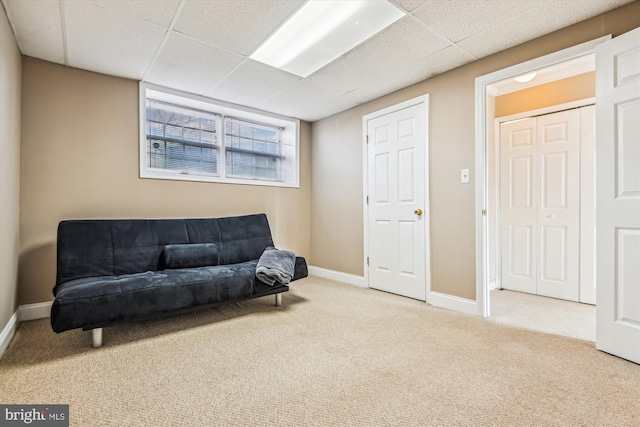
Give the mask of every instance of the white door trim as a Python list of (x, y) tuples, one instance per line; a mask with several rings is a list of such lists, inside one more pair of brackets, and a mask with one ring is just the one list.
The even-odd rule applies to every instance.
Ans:
[(592, 97), (570, 102), (551, 106), (533, 110), (514, 114), (505, 116), (497, 117), (494, 119), (497, 124), (520, 119), (554, 113), (562, 111), (584, 107), (584, 106), (595, 105), (596, 97)]
[(364, 287), (369, 288), (368, 259), (369, 255), (369, 235), (368, 226), (369, 218), (367, 198), (368, 198), (368, 155), (367, 132), (367, 122), (378, 117), (400, 110), (421, 104), (425, 106), (426, 139), (425, 162), (424, 166), (426, 171), (425, 178), (424, 210), (428, 220), (425, 225), (425, 266), (426, 270), (425, 281), (427, 300), (429, 303), (429, 294), (431, 289), (430, 254), (430, 219), (429, 178), (429, 94), (420, 96), (363, 116), (363, 133), (362, 137), (363, 151), (363, 200), (364, 254), (363, 264), (364, 274)]
[(511, 78), (593, 53), (597, 46), (611, 39), (611, 34), (603, 37), (500, 70), (476, 78), (475, 83), (475, 170), (476, 186), (475, 193), (476, 263), (476, 289), (477, 315), (483, 317), (489, 317), (489, 302), (487, 256), (488, 252), (487, 223), (485, 214), (488, 204), (488, 141), (487, 104), (487, 86), (502, 80)]

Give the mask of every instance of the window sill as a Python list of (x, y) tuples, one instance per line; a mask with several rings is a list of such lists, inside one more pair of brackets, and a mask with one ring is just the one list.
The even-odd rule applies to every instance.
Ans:
[(182, 174), (175, 174), (149, 171), (141, 171), (140, 176), (141, 179), (155, 179), (181, 181), (200, 182), (224, 184), (242, 185), (263, 186), (289, 188), (300, 188), (299, 183), (293, 183), (273, 181), (265, 181), (254, 179), (243, 179), (231, 178), (213, 177)]

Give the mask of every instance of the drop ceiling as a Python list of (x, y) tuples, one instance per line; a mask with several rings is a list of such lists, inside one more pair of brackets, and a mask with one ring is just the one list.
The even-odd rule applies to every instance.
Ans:
[(311, 121), (318, 120), (468, 63), (618, 7), (634, 0), (391, 0), (407, 14), (385, 30), (311, 75), (303, 78), (252, 60), (248, 56), (303, 4), (305, 0), (2, 0), (22, 54), (72, 67), (151, 83), (246, 106)]

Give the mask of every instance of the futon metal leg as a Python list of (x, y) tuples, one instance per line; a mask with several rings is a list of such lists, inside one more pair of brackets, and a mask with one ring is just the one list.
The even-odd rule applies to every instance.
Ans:
[(275, 296), (275, 306), (281, 306), (282, 304), (282, 295), (281, 293), (277, 293)]
[(103, 343), (103, 339), (102, 328), (91, 329), (92, 339), (92, 346), (93, 348), (97, 348), (101, 347)]

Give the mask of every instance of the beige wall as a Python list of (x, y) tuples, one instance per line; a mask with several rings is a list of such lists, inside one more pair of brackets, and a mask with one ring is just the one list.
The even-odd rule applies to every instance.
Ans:
[(551, 106), (558, 105), (574, 101), (595, 97), (595, 72), (589, 72), (583, 74), (537, 86), (500, 96), (495, 98), (495, 117), (501, 117)]
[(80, 218), (160, 218), (213, 217), (264, 212), (268, 215), (275, 243), (308, 258), (310, 254), (310, 154), (311, 128), (308, 123), (301, 123), (301, 176), (299, 189), (255, 186), (144, 179), (139, 178), (138, 146), (138, 82), (69, 68), (39, 60), (23, 58), (22, 212), (21, 217), (19, 298), (21, 305), (51, 300), (55, 280), (56, 244), (56, 228), (60, 220)]
[[(479, 60), (313, 124), (311, 252), (311, 264), (356, 275), (363, 275), (362, 166), (362, 116), (426, 93), (430, 94), (430, 180), (431, 276), (432, 290), (475, 300), (475, 272), (474, 175), (474, 94), (476, 77), (612, 33), (615, 37), (640, 25), (640, 1), (626, 6), (483, 59)], [(460, 184), (459, 177), (461, 168), (469, 168), (472, 179), (470, 184)]]
[(17, 287), (19, 236), (20, 193), (20, 160), (21, 82), (21, 56), (11, 28), (4, 10), (0, 5), (0, 334), (17, 308)]

